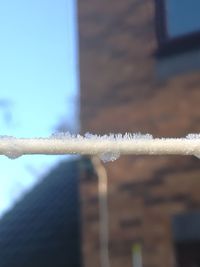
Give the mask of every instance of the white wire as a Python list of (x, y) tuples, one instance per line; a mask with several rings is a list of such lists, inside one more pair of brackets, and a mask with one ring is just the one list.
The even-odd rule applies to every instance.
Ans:
[(71, 154), (94, 155), (100, 155), (112, 153), (121, 154), (150, 155), (191, 155), (200, 156), (200, 141), (199, 134), (191, 134), (184, 138), (147, 138), (144, 136), (132, 135), (118, 136), (120, 135), (101, 136), (103, 137), (96, 136), (84, 137), (79, 135), (77, 136), (64, 136), (61, 138), (56, 137), (44, 138), (24, 138), (4, 137), (0, 138), (0, 155), (5, 155), (11, 158), (15, 158), (27, 154), (44, 154), (48, 155), (59, 154)]

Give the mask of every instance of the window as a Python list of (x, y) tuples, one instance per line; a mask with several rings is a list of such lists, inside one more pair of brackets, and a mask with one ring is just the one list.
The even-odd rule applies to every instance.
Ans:
[(174, 52), (178, 53), (186, 50), (195, 48), (200, 46), (200, 0), (156, 0), (156, 19), (157, 33), (159, 45), (159, 49), (158, 53), (162, 55), (163, 54), (169, 54)]
[(199, 267), (200, 265), (200, 256), (199, 251), (200, 253), (200, 242), (182, 242), (178, 243), (175, 243), (176, 257), (177, 267)]
[(186, 213), (175, 215), (173, 216), (172, 223), (172, 230), (174, 239), (174, 243), (175, 253), (177, 264), (178, 267), (199, 267), (200, 265), (200, 212), (188, 212), (190, 213)]
[(172, 0), (167, 0), (166, 3), (166, 9), (167, 25), (168, 33), (171, 38), (182, 36), (196, 32), (200, 31), (200, 18), (199, 14), (200, 10), (200, 1), (198, 0), (180, 0), (176, 1)]

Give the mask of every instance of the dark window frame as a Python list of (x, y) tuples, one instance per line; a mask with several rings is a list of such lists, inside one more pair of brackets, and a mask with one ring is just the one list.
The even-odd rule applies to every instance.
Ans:
[(200, 48), (200, 30), (196, 32), (194, 32), (184, 35), (179, 36), (174, 38), (170, 37), (167, 28), (167, 21), (166, 12), (165, 1), (167, 0), (155, 0), (155, 18), (156, 32), (158, 43), (158, 48), (155, 54), (156, 54), (157, 57), (164, 57), (185, 52), (188, 51), (194, 50), (198, 48)]

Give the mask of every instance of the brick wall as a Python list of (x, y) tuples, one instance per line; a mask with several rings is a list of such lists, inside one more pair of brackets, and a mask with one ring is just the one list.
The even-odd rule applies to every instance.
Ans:
[[(150, 133), (156, 136), (180, 137), (192, 132), (200, 132), (199, 92), (200, 80), (199, 72), (188, 73), (162, 80), (156, 74), (156, 68), (157, 62), (154, 56), (157, 46), (155, 31), (154, 0), (137, 0), (109, 1), (85, 0), (78, 2), (80, 59), (81, 111), (82, 132), (88, 131), (97, 133), (122, 132), (135, 132)], [(110, 250), (111, 266), (131, 266), (131, 251), (132, 245), (139, 242), (142, 246), (144, 267), (168, 267), (175, 266), (175, 257), (171, 224), (171, 219), (174, 214), (190, 210), (198, 210), (200, 206), (200, 171), (198, 159), (191, 157), (168, 156), (164, 157), (151, 156), (124, 156), (115, 162), (106, 164), (109, 180), (109, 210)], [(99, 249), (98, 232), (99, 226), (97, 188), (97, 179), (82, 180), (81, 185), (83, 224), (83, 252), (86, 267), (99, 266)]]

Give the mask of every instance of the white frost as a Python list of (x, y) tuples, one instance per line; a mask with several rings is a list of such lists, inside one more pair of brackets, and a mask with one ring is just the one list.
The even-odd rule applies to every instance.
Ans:
[(16, 159), (23, 155), (23, 154), (17, 151), (12, 150), (10, 151), (9, 151), (5, 153), (3, 154), (10, 159)]
[(6, 151), (5, 150), (4, 155), (10, 159), (14, 159), (18, 158), (23, 155), (23, 151), (21, 151), (20, 147), (17, 147), (19, 146), (15, 144), (15, 140), (17, 140), (16, 138), (11, 136), (1, 135), (0, 138), (1, 139), (8, 143), (8, 147)]
[(191, 133), (187, 135), (186, 138), (187, 139), (192, 140), (196, 139), (200, 139), (200, 134), (192, 133)]
[[(186, 139), (193, 140), (200, 140), (200, 134), (198, 133), (199, 134), (195, 133), (191, 133), (187, 135), (186, 138)], [(193, 155), (199, 159), (200, 159), (200, 150), (199, 153), (194, 153)]]
[(105, 163), (110, 161), (114, 161), (118, 159), (120, 157), (120, 153), (118, 152), (106, 152), (99, 155), (99, 156), (101, 160)]
[(184, 138), (153, 138), (153, 136), (149, 134), (143, 134), (137, 133), (133, 134), (129, 133), (123, 134), (112, 134), (100, 136), (95, 134), (87, 133), (84, 135), (74, 135), (67, 132), (65, 133), (58, 133), (54, 134), (48, 138), (17, 138), (9, 136), (0, 136), (0, 155), (4, 155), (13, 159), (26, 154), (40, 154), (53, 155), (70, 154), (93, 155), (98, 155), (104, 162), (116, 160), (121, 155), (127, 154), (128, 155), (194, 155), (200, 157), (200, 133), (193, 133), (189, 134)]

